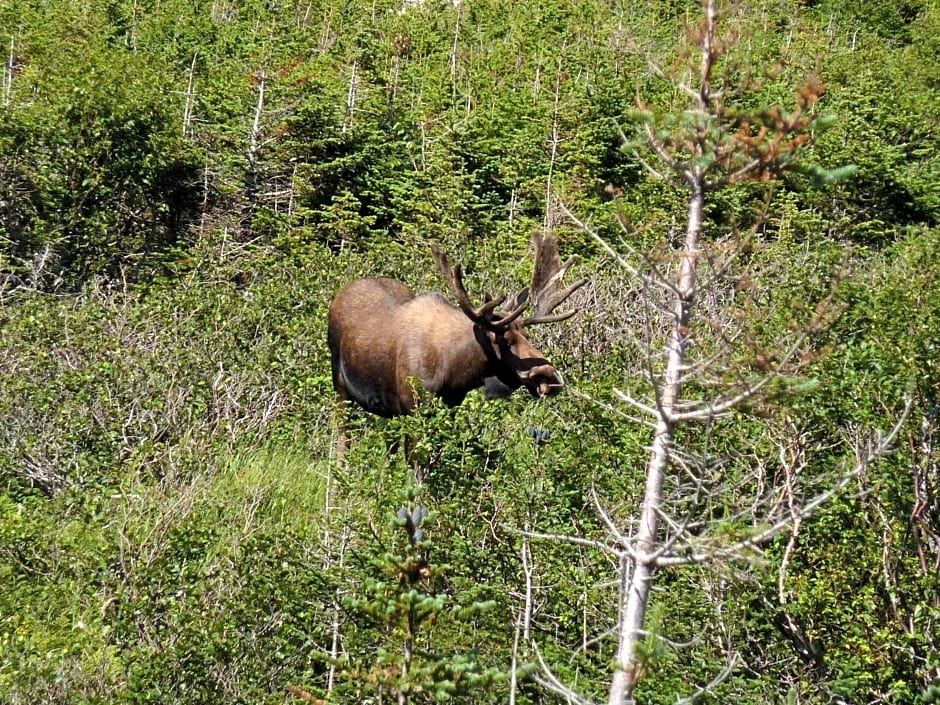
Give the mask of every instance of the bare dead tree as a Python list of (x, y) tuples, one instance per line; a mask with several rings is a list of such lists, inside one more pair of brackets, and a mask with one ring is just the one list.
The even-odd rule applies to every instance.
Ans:
[[(630, 391), (615, 390), (629, 415), (652, 428), (652, 437), (637, 520), (614, 517), (597, 497), (596, 508), (609, 533), (605, 542), (526, 532), (529, 537), (588, 545), (614, 556), (619, 567), (620, 595), (616, 616), (616, 664), (609, 688), (608, 705), (635, 703), (635, 690), (646, 670), (644, 642), (661, 637), (646, 630), (651, 591), (661, 570), (706, 563), (726, 564), (752, 561), (764, 545), (781, 534), (798, 535), (800, 524), (857, 480), (873, 462), (890, 452), (910, 404), (888, 432), (845, 439), (852, 456), (835, 471), (816, 478), (805, 466), (813, 448), (800, 434), (781, 444), (775, 477), (768, 479), (758, 458), (754, 469), (729, 488), (709, 457), (676, 445), (677, 430), (685, 425), (707, 425), (733, 418), (742, 407), (765, 403), (819, 355), (817, 339), (838, 313), (832, 293), (804, 308), (806, 318), (769, 345), (753, 333), (757, 309), (741, 257), (756, 236), (763, 218), (747, 233), (736, 232), (717, 238), (706, 237), (706, 203), (710, 194), (731, 184), (774, 182), (784, 171), (802, 167), (799, 161), (826, 121), (815, 110), (824, 89), (814, 77), (797, 89), (793, 106), (743, 111), (735, 99), (756, 89), (748, 70), (727, 71), (727, 79), (717, 73), (739, 37), (718, 24), (735, 16), (733, 9), (720, 10), (718, 0), (702, 0), (702, 22), (691, 30), (685, 68), (678, 70), (651, 66), (653, 73), (669, 80), (685, 104), (662, 113), (639, 99), (634, 116), (637, 136), (623, 139), (639, 163), (655, 178), (684, 191), (687, 205), (684, 233), (654, 255), (623, 255), (569, 210), (567, 215), (633, 277), (641, 279), (646, 303), (647, 358), (645, 364), (648, 400)], [(706, 499), (713, 501), (726, 491), (730, 513), (749, 518), (745, 528), (728, 533), (728, 521), (712, 524), (696, 515), (695, 508)], [(688, 703), (711, 690), (733, 672), (740, 657), (732, 645), (723, 642), (724, 662), (713, 679), (688, 697)], [(589, 702), (556, 677), (543, 660), (538, 682), (572, 702)], [(812, 173), (828, 180), (844, 176), (848, 169)], [(748, 505), (734, 498), (751, 496)], [(787, 567), (781, 566), (781, 586)]]
[(2, 101), (5, 106), (9, 105), (11, 100), (13, 79), (15, 75), (16, 66), (15, 47), (15, 38), (11, 36), (8, 54), (4, 69), (3, 92), (3, 97)]
[(188, 76), (186, 89), (182, 125), (182, 133), (184, 137), (188, 137), (192, 135), (192, 124), (196, 93), (195, 92), (195, 74), (198, 52), (194, 52), (193, 59), (187, 72)]

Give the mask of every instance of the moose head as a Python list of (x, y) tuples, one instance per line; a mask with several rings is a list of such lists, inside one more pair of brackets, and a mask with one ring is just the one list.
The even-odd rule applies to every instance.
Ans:
[[(525, 387), (532, 396), (544, 397), (556, 394), (563, 388), (564, 384), (560, 374), (529, 341), (525, 334), (526, 327), (538, 324), (565, 320), (576, 314), (575, 309), (557, 315), (551, 312), (586, 281), (580, 280), (562, 290), (560, 286), (561, 280), (574, 261), (573, 257), (560, 266), (556, 238), (536, 236), (536, 264), (531, 285), (519, 291), (506, 309), (500, 308), (507, 298), (488, 299), (481, 306), (475, 307), (463, 283), (460, 265), (451, 267), (444, 253), (434, 245), (432, 251), (434, 258), (462, 312), (473, 324), (474, 339), (490, 363), (489, 371), (494, 374), (483, 378), (489, 398), (505, 396), (521, 386)], [(532, 300), (534, 315), (522, 318)]]

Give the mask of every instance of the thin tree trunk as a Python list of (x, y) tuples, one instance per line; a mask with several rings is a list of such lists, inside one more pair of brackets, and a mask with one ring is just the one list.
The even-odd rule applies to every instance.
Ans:
[[(341, 571), (345, 563), (345, 554), (350, 535), (350, 528), (345, 519), (339, 533), (338, 562), (334, 564), (333, 555), (335, 538), (332, 528), (334, 520), (333, 514), (340, 505), (334, 499), (334, 494), (338, 492), (338, 488), (333, 476), (333, 467), (331, 463), (328, 467), (326, 480), (324, 513), (326, 529), (323, 534), (322, 544), (326, 549), (323, 564), (323, 570), (328, 571), (338, 566)], [(331, 605), (332, 612), (330, 658), (330, 664), (327, 677), (327, 694), (331, 694), (335, 686), (339, 657), (343, 649), (342, 638), (342, 604), (339, 587)]]
[[(407, 683), (410, 672), (413, 656), (413, 640), (416, 628), (415, 621), (414, 607), (409, 605), (409, 611), (407, 625), (407, 633), (405, 636), (403, 647), (403, 659), (401, 671), (401, 680), (402, 686)], [(408, 705), (409, 700), (408, 693), (400, 686), (397, 695), (398, 705)]]
[(13, 80), (15, 67), (15, 38), (11, 37), (9, 51), (5, 69), (3, 95), (3, 105), (9, 105), (11, 101)]
[(460, 13), (459, 8), (456, 14), (456, 20), (450, 60), (451, 66), (450, 71), (451, 75), (452, 101), (456, 102), (457, 90), (458, 64), (458, 54), (460, 27)]
[(554, 226), (551, 215), (554, 168), (556, 163), (560, 141), (558, 121), (559, 116), (561, 83), (562, 79), (560, 66), (556, 76), (556, 83), (553, 104), (553, 111), (551, 127), (551, 134), (549, 139), (550, 151), (550, 158), (546, 184), (546, 196), (543, 226), (544, 231), (548, 233), (552, 232)]
[(249, 138), (249, 147), (247, 155), (248, 168), (246, 178), (245, 191), (247, 199), (247, 213), (253, 211), (258, 201), (259, 161), (261, 146), (261, 135), (264, 110), (266, 87), (266, 71), (262, 69), (257, 76), (256, 82), (258, 95), (255, 111)]
[(198, 52), (194, 52), (194, 54), (188, 74), (188, 81), (185, 96), (183, 120), (182, 132), (184, 137), (189, 136), (191, 131), (190, 127), (192, 122), (195, 96), (194, 89), (194, 83), (195, 65), (197, 60)]
[(659, 397), (659, 416), (647, 469), (647, 479), (634, 553), (632, 574), (625, 581), (624, 593), (621, 597), (617, 667), (611, 685), (608, 705), (628, 705), (634, 702), (633, 693), (643, 670), (638, 647), (641, 641), (656, 560), (658, 523), (663, 501), (662, 493), (671, 450), (673, 446), (675, 428), (671, 416), (679, 398), (686, 345), (689, 334), (692, 305), (694, 300), (699, 237), (702, 231), (704, 196), (701, 175), (693, 174), (689, 177), (691, 189), (686, 237), (677, 284), (678, 296), (673, 313), (675, 320), (668, 342), (668, 358)]
[(531, 563), (531, 553), (528, 538), (524, 538), (521, 553), (521, 559), (526, 582), (525, 601), (523, 610), (517, 618), (514, 639), (510, 672), (510, 686), (509, 705), (516, 705), (518, 686), (518, 669), (520, 657), (520, 644), (529, 644), (531, 636), (531, 625), (533, 613), (533, 569)]
[(349, 87), (347, 94), (346, 108), (342, 128), (343, 133), (347, 132), (351, 127), (352, 120), (356, 105), (358, 89), (358, 65), (355, 60), (351, 67), (351, 73)]

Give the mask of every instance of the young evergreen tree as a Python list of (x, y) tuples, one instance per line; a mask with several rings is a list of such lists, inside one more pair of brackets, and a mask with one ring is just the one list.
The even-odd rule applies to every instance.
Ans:
[(413, 488), (404, 490), (409, 502), (388, 519), (392, 530), (391, 542), (373, 561), (374, 573), (364, 581), (362, 597), (347, 600), (348, 609), (377, 629), (381, 640), (380, 645), (368, 654), (352, 654), (347, 670), (360, 697), (374, 696), (380, 704), (388, 699), (401, 705), (459, 700), (476, 692), (484, 691), (503, 676), (501, 669), (480, 664), (474, 653), (445, 654), (435, 644), (435, 634), (461, 623), (469, 623), (478, 615), (494, 606), (493, 602), (476, 602), (461, 604), (448, 595), (433, 591), (447, 566), (433, 564), (431, 540), (426, 533), (432, 518), (426, 508), (414, 505), (418, 493)]

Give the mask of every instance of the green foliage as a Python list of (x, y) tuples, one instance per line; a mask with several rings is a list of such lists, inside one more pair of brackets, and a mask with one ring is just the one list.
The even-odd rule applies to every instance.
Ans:
[[(0, 538), (0, 567), (7, 587), (0, 601), (5, 649), (0, 662), (0, 687), (9, 702), (73, 702), (78, 695), (90, 702), (151, 702), (155, 699), (203, 703), (234, 692), (264, 703), (283, 686), (272, 674), (286, 672), (299, 676), (309, 668), (306, 652), (325, 637), (309, 624), (319, 621), (317, 605), (299, 609), (309, 591), (323, 588), (325, 577), (309, 569), (307, 549), (320, 538), (316, 518), (323, 509), (322, 475), (306, 458), (271, 449), (221, 463), (198, 479), (149, 486), (130, 476), (119, 493), (107, 496), (79, 491), (64, 493), (51, 505), (28, 499), (17, 504), (4, 497)], [(297, 475), (308, 475), (308, 482), (296, 483)]]
[[(936, 516), (915, 509), (922, 501), (934, 502), (930, 467), (936, 462), (930, 449), (936, 434), (936, 400), (940, 385), (935, 351), (940, 342), (934, 321), (940, 310), (937, 295), (936, 232), (919, 233), (898, 242), (867, 277), (846, 287), (849, 307), (834, 331), (840, 347), (825, 365), (838, 365), (838, 374), (822, 372), (828, 381), (826, 393), (816, 401), (819, 418), (844, 418), (855, 424), (879, 425), (887, 409), (898, 409), (907, 394), (918, 400), (911, 426), (905, 430), (898, 452), (870, 472), (865, 482), (872, 492), (838, 507), (811, 528), (808, 546), (826, 545), (825, 556), (801, 552), (794, 591), (802, 599), (800, 609), (827, 637), (827, 661), (844, 674), (843, 684), (849, 694), (880, 688), (891, 691), (897, 700), (913, 699), (918, 681), (926, 685), (933, 668), (930, 655), (938, 649), (931, 621), (937, 618), (937, 606), (922, 598), (937, 589), (937, 578), (918, 557), (931, 554), (923, 539), (935, 530)], [(883, 656), (896, 648), (908, 649), (909, 659), (887, 659)], [(895, 684), (884, 675), (893, 672)]]
[(374, 574), (365, 580), (362, 598), (348, 598), (347, 607), (361, 617), (367, 617), (384, 637), (375, 647), (374, 660), (363, 654), (354, 660), (364, 660), (348, 669), (364, 698), (373, 690), (380, 700), (386, 692), (401, 702), (441, 702), (465, 699), (481, 689), (485, 689), (502, 676), (500, 668), (481, 665), (475, 652), (446, 656), (436, 645), (440, 633), (452, 629), (450, 622), (470, 623), (479, 615), (495, 606), (493, 601), (455, 602), (446, 594), (433, 592), (436, 585), (441, 585), (448, 566), (434, 563), (430, 558), (433, 546), (428, 532), (434, 519), (424, 507), (414, 505), (419, 496), (413, 489), (404, 494), (409, 505), (400, 507), (389, 523), (394, 532), (391, 537), (383, 537), (392, 544), (382, 547), (382, 553), (373, 560)]
[(4, 145), (0, 184), (0, 237), (7, 245), (0, 256), (4, 267), (26, 272), (24, 265), (37, 252), (45, 250), (53, 254), (52, 269), (71, 286), (101, 272), (116, 277), (122, 270), (149, 271), (160, 254), (183, 241), (183, 227), (194, 217), (198, 201), (198, 175), (194, 152), (182, 141), (173, 102), (166, 99), (171, 75), (164, 67), (109, 41), (109, 19), (95, 12), (80, 17), (58, 6), (22, 16), (16, 34), (9, 37), (9, 81), (0, 124), (0, 145)]
[[(523, 554), (532, 568), (540, 653), (556, 674), (600, 702), (612, 659), (610, 557), (604, 550), (530, 535), (607, 540), (595, 497), (618, 525), (627, 526), (641, 496), (648, 429), (616, 413), (612, 391), (643, 386), (624, 372), (651, 363), (641, 343), (651, 326), (635, 303), (640, 293), (580, 231), (562, 225), (556, 197), (613, 242), (661, 264), (665, 245), (681, 234), (683, 195), (651, 177), (624, 146), (620, 131), (661, 120), (634, 97), (673, 106), (677, 93), (656, 72), (675, 62), (674, 36), (698, 9), (687, 1), (613, 7), (602, 3), (313, 3), (0, 0), (0, 585), (0, 700), (7, 702), (283, 702), (289, 685), (340, 703), (383, 691), (419, 701), (507, 702), (515, 627), (525, 607)], [(794, 101), (790, 88), (815, 69), (827, 90), (813, 113), (815, 140), (804, 169), (787, 172), (773, 194), (751, 184), (716, 193), (707, 214), (716, 240), (760, 222), (744, 253), (753, 276), (719, 296), (754, 317), (754, 340), (730, 369), (752, 369), (762, 348), (804, 325), (830, 293), (841, 316), (817, 340), (820, 352), (774, 394), (773, 403), (818, 445), (807, 470), (825, 475), (842, 460), (832, 449), (848, 429), (884, 427), (907, 393), (917, 401), (894, 457), (865, 474), (857, 494), (805, 523), (786, 575), (787, 610), (825, 650), (825, 669), (803, 661), (776, 622), (780, 544), (746, 577), (726, 565), (663, 579), (649, 640), (643, 698), (664, 703), (712, 678), (723, 657), (717, 635), (740, 647), (744, 663), (713, 696), (745, 702), (810, 702), (836, 695), (860, 702), (906, 703), (935, 697), (938, 649), (935, 559), (937, 352), (940, 168), (937, 124), (940, 15), (925, 3), (757, 2), (736, 16), (744, 34), (725, 68), (729, 89), (742, 77), (761, 78), (735, 118)], [(395, 276), (419, 291), (443, 286), (426, 253), (431, 240), (460, 255), (473, 291), (513, 292), (526, 280), (528, 233), (548, 221), (590, 280), (573, 321), (533, 332), (537, 342), (579, 395), (488, 402), (475, 392), (455, 411), (430, 402), (414, 417), (385, 421), (355, 413), (344, 471), (329, 464), (333, 401), (325, 333), (328, 299), (341, 284), (358, 275)], [(745, 484), (756, 457), (772, 474), (780, 435), (759, 403), (731, 422), (690, 430), (684, 440), (722, 459), (713, 470)], [(753, 528), (715, 502), (687, 496), (686, 505), (736, 535)], [(519, 704), (550, 701), (521, 667), (515, 695)], [(417, 470), (424, 476), (422, 494), (401, 496)], [(695, 657), (667, 641), (706, 643)], [(414, 645), (407, 679), (400, 676), (407, 641)], [(402, 573), (425, 560), (431, 575)], [(784, 45), (791, 63), (772, 69)], [(688, 115), (665, 128), (698, 126)]]
[[(935, 59), (936, 47), (925, 37), (932, 36), (937, 26), (936, 13), (924, 12), (917, 17), (916, 10), (905, 24), (905, 30), (917, 39), (910, 45), (880, 42), (854, 22), (836, 14), (839, 42), (821, 77), (829, 89), (825, 108), (841, 116), (819, 140), (819, 154), (831, 155), (830, 163), (854, 163), (860, 170), (847, 184), (823, 190), (823, 195), (835, 198), (839, 229), (854, 240), (869, 243), (881, 243), (897, 236), (899, 228), (914, 223), (937, 223), (936, 179), (938, 146), (932, 124), (936, 119), (936, 84), (922, 73), (923, 62)], [(863, 22), (868, 23), (876, 15), (868, 13)]]

